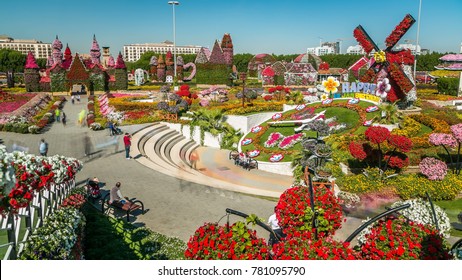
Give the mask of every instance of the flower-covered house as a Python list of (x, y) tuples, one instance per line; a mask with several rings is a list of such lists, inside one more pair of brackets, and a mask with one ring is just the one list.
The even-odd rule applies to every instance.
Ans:
[[(95, 91), (101, 91), (127, 89), (128, 85), (127, 80), (127, 70), (121, 54), (117, 57), (117, 63), (108, 63), (106, 67), (101, 63), (101, 54), (100, 47), (94, 35), (89, 59), (85, 59), (77, 53), (73, 56), (68, 45), (63, 55), (61, 51), (63, 45), (57, 36), (52, 45), (53, 50), (52, 55), (47, 61), (47, 68), (40, 71), (38, 66), (36, 65), (34, 56), (29, 53), (25, 67), (25, 81), (27, 91), (73, 92), (77, 88), (82, 88), (81, 92), (85, 92), (89, 94)], [(111, 55), (108, 60), (113, 62), (114, 60)]]

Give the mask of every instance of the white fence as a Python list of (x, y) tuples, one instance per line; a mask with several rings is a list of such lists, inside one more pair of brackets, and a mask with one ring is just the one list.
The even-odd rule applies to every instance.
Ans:
[(58, 185), (52, 184), (49, 191), (46, 189), (36, 193), (31, 203), (26, 208), (21, 208), (17, 214), (9, 214), (4, 217), (0, 217), (0, 231), (6, 231), (8, 240), (6, 244), (0, 244), (0, 248), (8, 247), (3, 260), (16, 259), (21, 252), (24, 246), (24, 244), (32, 233), (39, 227), (41, 227), (45, 218), (53, 213), (61, 204), (75, 186), (75, 180), (72, 180)]

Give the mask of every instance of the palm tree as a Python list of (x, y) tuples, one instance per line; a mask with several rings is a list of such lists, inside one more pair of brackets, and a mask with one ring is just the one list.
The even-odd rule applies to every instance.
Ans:
[(222, 110), (218, 109), (214, 109), (210, 110), (210, 109), (203, 108), (193, 112), (192, 118), (190, 124), (191, 132), (194, 128), (194, 126), (198, 126), (200, 128), (201, 146), (203, 143), (205, 132), (208, 132), (215, 136), (216, 136), (223, 132), (223, 117), (224, 115)]
[(400, 117), (401, 117), (395, 102), (393, 103), (385, 103), (379, 106), (384, 116), (381, 120), (380, 122), (386, 124), (394, 124), (398, 122), (399, 122)]
[(232, 126), (225, 122), (223, 124), (223, 132), (221, 141), (220, 145), (222, 149), (233, 149), (235, 144), (239, 142), (240, 138), (242, 137), (242, 133), (240, 129), (236, 130)]

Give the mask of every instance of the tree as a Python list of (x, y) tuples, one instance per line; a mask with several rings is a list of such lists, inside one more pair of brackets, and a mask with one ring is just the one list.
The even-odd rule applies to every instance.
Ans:
[(233, 57), (233, 62), (236, 67), (238, 72), (247, 72), (249, 61), (255, 56), (252, 54), (248, 53), (244, 53), (242, 54), (235, 54)]
[(0, 49), (0, 71), (3, 72), (11, 71), (16, 72), (23, 72), (24, 70), (24, 66), (26, 62), (26, 55), (24, 55), (17, 51), (9, 49)]

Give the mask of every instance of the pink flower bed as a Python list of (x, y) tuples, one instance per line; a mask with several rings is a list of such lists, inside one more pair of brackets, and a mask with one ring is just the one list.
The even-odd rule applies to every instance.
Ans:
[(264, 144), (265, 147), (270, 148), (276, 146), (277, 143), (284, 137), (281, 133), (277, 132), (274, 132), (270, 134), (267, 141)]
[(300, 141), (301, 141), (304, 135), (303, 133), (298, 133), (293, 135), (285, 137), (279, 144), (279, 148), (286, 150), (293, 146)]
[(0, 102), (0, 112), (3, 113), (10, 113), (16, 110), (25, 104), (34, 96), (36, 96), (33, 94), (23, 94), (19, 95), (10, 95), (14, 97), (13, 100), (9, 101), (4, 101)]
[(118, 93), (113, 93), (111, 94), (114, 98), (129, 97), (141, 97), (146, 95), (140, 94), (134, 94)]

